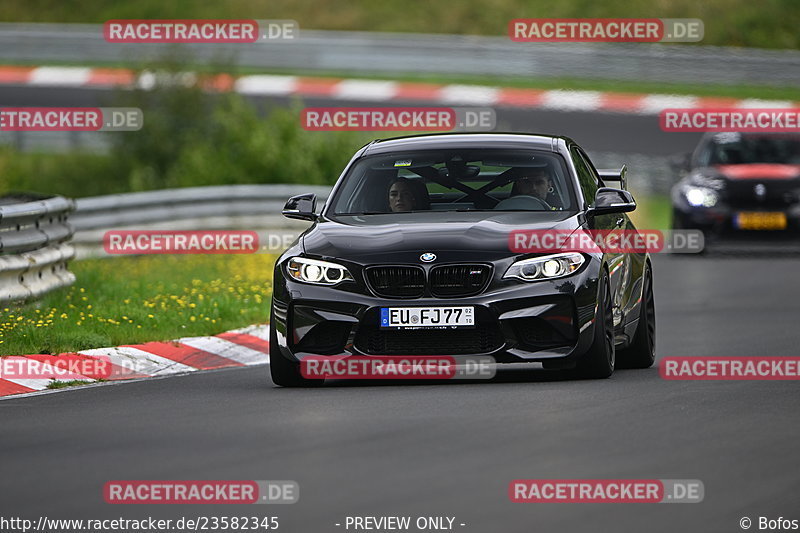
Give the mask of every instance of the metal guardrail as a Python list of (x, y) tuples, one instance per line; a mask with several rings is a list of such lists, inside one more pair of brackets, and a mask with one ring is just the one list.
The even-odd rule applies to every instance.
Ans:
[[(627, 43), (515, 43), (504, 37), (301, 30), (298, 39), (249, 45), (215, 44), (183, 44), (179, 48), (198, 61), (224, 61), (228, 65), (257, 68), (379, 73), (430, 73), (490, 76), (601, 79), (688, 83), (745, 84), (764, 86), (800, 86), (800, 50), (768, 50), (694, 45)], [(136, 63), (158, 59), (178, 47), (172, 44), (115, 44), (105, 42), (101, 25), (81, 24), (29, 24), (1, 23), (0, 28), (0, 60), (41, 64), (50, 61), (77, 63), (85, 62)]]
[(269, 234), (279, 231), (283, 234), (300, 234), (309, 224), (304, 222), (286, 219), (280, 213), (288, 197), (307, 192), (317, 193), (319, 207), (326, 199), (332, 188), (323, 186), (266, 184), (268, 185), (235, 185), (186, 188), (111, 195), (76, 199), (76, 211), (70, 219), (75, 231), (72, 241), (78, 259), (103, 255), (103, 237), (108, 230), (209, 230), (246, 229), (256, 231), (263, 241), (268, 241)]
[(182, 230), (250, 229), (265, 237), (277, 231), (283, 235), (300, 233), (309, 224), (283, 218), (280, 213), (287, 199), (291, 196), (307, 192), (317, 193), (320, 206), (330, 193), (331, 187), (295, 185), (232, 185), (173, 189), (92, 197), (75, 200), (58, 197), (38, 200), (16, 197), (0, 198), (0, 303), (32, 300), (51, 290), (73, 284), (76, 276), (67, 269), (68, 260), (103, 255), (103, 236), (108, 230), (145, 229)]
[(186, 219), (217, 217), (236, 217), (250, 215), (279, 215), (288, 197), (303, 192), (313, 192), (325, 198), (330, 191), (330, 187), (291, 185), (228, 185), (171, 189), (83, 198), (76, 200), (76, 212), (70, 219), (78, 235), (83, 231), (133, 225), (170, 222)]
[(74, 232), (68, 222), (68, 215), (75, 208), (73, 200), (57, 197), (32, 201), (17, 199), (0, 199), (0, 303), (29, 300), (38, 297), (51, 290), (69, 285), (75, 281), (74, 275), (67, 270), (67, 264), (74, 256), (74, 250), (68, 242)]

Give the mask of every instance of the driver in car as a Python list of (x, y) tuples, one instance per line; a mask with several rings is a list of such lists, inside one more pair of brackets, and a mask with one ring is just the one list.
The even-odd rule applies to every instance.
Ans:
[(389, 206), (392, 212), (409, 212), (417, 208), (417, 201), (413, 191), (409, 180), (405, 178), (399, 178), (391, 184), (389, 191)]

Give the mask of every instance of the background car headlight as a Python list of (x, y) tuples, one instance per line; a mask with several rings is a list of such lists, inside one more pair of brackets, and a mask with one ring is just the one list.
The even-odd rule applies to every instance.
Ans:
[(510, 266), (502, 278), (516, 278), (525, 281), (535, 281), (559, 278), (570, 274), (578, 270), (585, 261), (585, 257), (579, 253), (573, 252), (545, 256), (518, 261)]
[(684, 190), (684, 194), (689, 204), (695, 207), (703, 206), (706, 207), (711, 207), (716, 205), (719, 197), (715, 191), (710, 189), (698, 187), (690, 187)]
[(293, 257), (288, 261), (286, 269), (289, 276), (294, 279), (302, 282), (323, 285), (335, 285), (343, 281), (353, 281), (353, 277), (349, 272), (346, 267), (335, 263), (300, 257)]

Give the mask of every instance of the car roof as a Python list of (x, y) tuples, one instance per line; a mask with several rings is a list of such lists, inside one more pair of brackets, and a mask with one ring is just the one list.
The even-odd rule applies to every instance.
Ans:
[(438, 149), (499, 148), (523, 148), (544, 150), (554, 152), (556, 151), (556, 143), (560, 139), (572, 144), (571, 140), (565, 137), (537, 134), (513, 133), (445, 133), (441, 134), (427, 134), (376, 140), (366, 146), (362, 155), (371, 155), (410, 150)]

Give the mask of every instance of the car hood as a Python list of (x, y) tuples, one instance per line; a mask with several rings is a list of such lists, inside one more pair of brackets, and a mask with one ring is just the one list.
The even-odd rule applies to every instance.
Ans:
[(509, 249), (509, 235), (516, 230), (541, 230), (552, 229), (572, 232), (578, 228), (577, 214), (564, 212), (519, 212), (491, 214), (475, 212), (434, 212), (359, 216), (337, 216), (335, 220), (322, 219), (308, 230), (303, 239), (304, 251), (309, 254), (343, 259), (365, 264), (408, 262), (419, 263), (421, 254), (431, 252), (437, 255), (436, 263), (454, 261), (490, 261), (519, 255)]
[(761, 179), (773, 179), (777, 180), (784, 179), (791, 179), (800, 177), (800, 165), (776, 164), (767, 164), (760, 163), (756, 164), (719, 165), (714, 168), (724, 177), (734, 180)]

